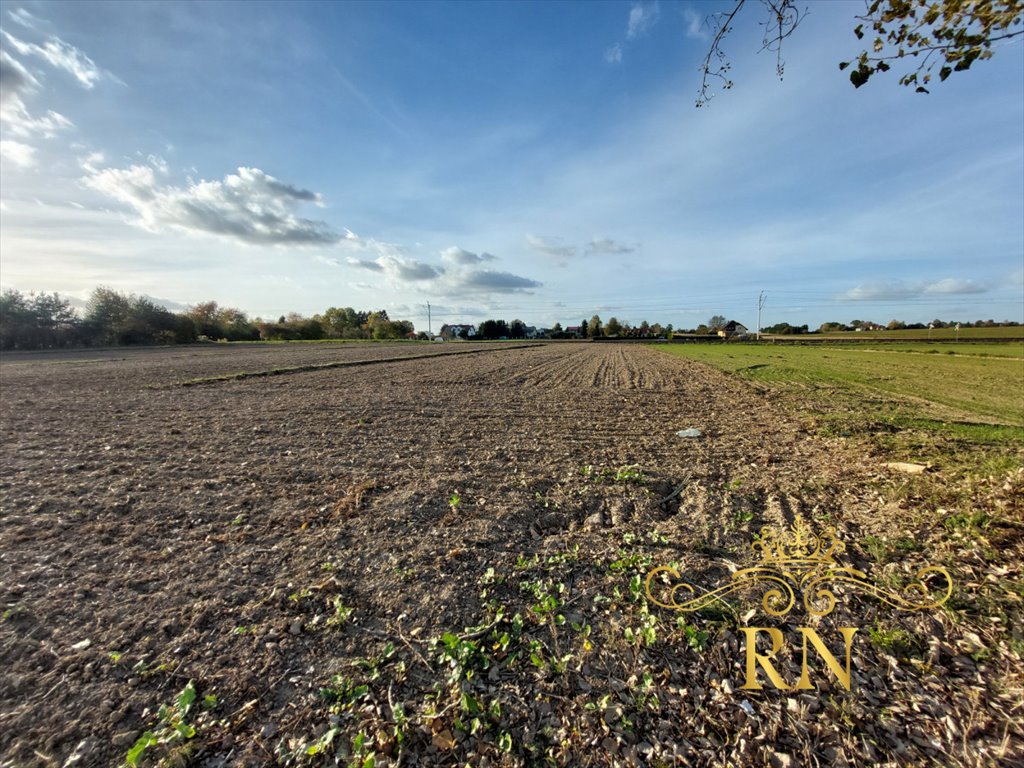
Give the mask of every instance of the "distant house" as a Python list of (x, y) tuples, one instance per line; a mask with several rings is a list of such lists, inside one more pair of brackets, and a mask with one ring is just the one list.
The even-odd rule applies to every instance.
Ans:
[(741, 337), (747, 335), (748, 329), (742, 324), (734, 320), (730, 321), (717, 332), (720, 337), (729, 338)]
[(440, 330), (439, 335), (446, 340), (450, 340), (460, 338), (468, 338), (476, 335), (477, 330), (475, 325), (465, 324), (444, 324)]
[(533, 326), (525, 326), (524, 331), (524, 338), (529, 339), (534, 339), (538, 338), (538, 329)]
[(569, 326), (565, 328), (565, 333), (578, 337), (582, 336), (581, 335), (581, 326)]

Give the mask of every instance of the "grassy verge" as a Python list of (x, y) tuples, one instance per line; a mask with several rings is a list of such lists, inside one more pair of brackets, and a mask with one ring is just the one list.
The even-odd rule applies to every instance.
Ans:
[[(1024, 427), (1024, 358), (1012, 358), (1017, 345), (1007, 343), (1005, 356), (993, 357), (987, 344), (981, 354), (963, 354), (955, 344), (921, 346), (921, 350), (939, 354), (922, 354), (918, 351), (888, 348), (878, 352), (859, 347), (824, 347), (742, 344), (659, 346), (670, 353), (704, 362), (741, 377), (810, 399), (812, 406), (819, 403), (831, 410), (840, 403), (853, 406), (855, 411), (891, 410), (896, 403), (919, 419)], [(953, 355), (940, 353), (945, 345)]]
[[(900, 542), (928, 540), (928, 551), (959, 575), (964, 586), (950, 602), (958, 619), (990, 628), (988, 643), (1024, 659), (1024, 635), (1020, 632), (1023, 591), (999, 575), (1017, 571), (1024, 551), (1024, 361), (1009, 354), (996, 357), (935, 354), (889, 347), (886, 353), (870, 353), (862, 347), (850, 348), (733, 344), (727, 345), (662, 345), (656, 348), (713, 366), (748, 381), (806, 416), (810, 427), (824, 437), (842, 440), (880, 467), (871, 489), (878, 498), (879, 545), (899, 558)], [(884, 470), (885, 462), (911, 462), (928, 466), (928, 471), (913, 476)], [(960, 351), (956, 344), (934, 345), (941, 353), (943, 346)]]

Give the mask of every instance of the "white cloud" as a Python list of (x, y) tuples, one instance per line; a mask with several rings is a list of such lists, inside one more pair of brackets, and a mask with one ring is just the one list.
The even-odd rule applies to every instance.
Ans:
[(301, 203), (321, 203), (320, 195), (279, 181), (258, 169), (240, 167), (237, 174), (229, 174), (221, 181), (201, 181), (190, 185), (187, 189), (158, 183), (152, 166), (134, 165), (124, 169), (93, 170), (83, 180), (85, 185), (132, 208), (140, 217), (133, 223), (154, 233), (166, 229), (176, 229), (194, 233), (217, 235), (248, 244), (267, 245), (325, 245), (356, 238), (348, 229), (341, 234), (332, 230), (326, 223), (298, 217), (293, 211)]
[(0, 126), (6, 134), (20, 138), (29, 138), (35, 136), (51, 137), (58, 132), (72, 126), (72, 122), (55, 111), (50, 111), (43, 117), (35, 117), (29, 112), (24, 99), (39, 89), (40, 83), (24, 66), (5, 51), (0, 51)]
[(618, 43), (617, 43), (605, 50), (604, 57), (607, 62), (611, 64), (616, 64), (621, 63), (623, 55), (622, 46)]
[(105, 157), (104, 153), (98, 151), (94, 151), (89, 153), (86, 157), (80, 159), (79, 163), (82, 168), (90, 173), (96, 173), (99, 171), (99, 167), (105, 162)]
[(686, 29), (685, 34), (687, 38), (696, 39), (706, 39), (708, 35), (704, 27), (704, 17), (689, 8), (683, 9), (683, 18), (686, 25)]
[(21, 63), (12, 57), (5, 51), (0, 50), (0, 99), (6, 100), (9, 96), (38, 88), (39, 82)]
[(35, 148), (21, 142), (6, 139), (0, 141), (0, 157), (20, 167), (25, 168), (31, 167), (35, 162)]
[(442, 260), (455, 265), (464, 266), (472, 266), (497, 259), (494, 255), (485, 252), (478, 254), (470, 252), (458, 247), (452, 246), (442, 251), (441, 256)]
[(45, 44), (41, 46), (23, 41), (4, 31), (2, 33), (12, 47), (22, 56), (34, 56), (44, 59), (52, 66), (70, 73), (87, 89), (92, 89), (102, 76), (102, 72), (88, 56), (78, 49), (57, 37), (50, 37)]
[(989, 288), (970, 279), (947, 278), (932, 282), (922, 281), (910, 283), (901, 280), (885, 281), (870, 281), (859, 285), (836, 297), (841, 300), (858, 301), (879, 301), (900, 300), (927, 295), (955, 295), (974, 294), (987, 292)]
[(528, 245), (534, 250), (545, 254), (562, 258), (567, 258), (575, 256), (577, 251), (575, 246), (565, 244), (562, 238), (558, 237), (551, 237), (539, 236), (528, 234), (526, 238)]
[(9, 11), (8, 14), (13, 21), (22, 26), (29, 29), (35, 29), (38, 22), (37, 18), (23, 8), (20, 8), (13, 11)]
[(629, 14), (626, 37), (631, 40), (647, 32), (660, 19), (660, 9), (657, 1), (650, 3), (635, 3), (631, 6)]
[(489, 270), (473, 270), (461, 276), (452, 289), (456, 292), (501, 293), (523, 293), (542, 286), (541, 282), (509, 273)]
[(399, 283), (415, 283), (432, 280), (440, 277), (445, 271), (443, 267), (435, 266), (404, 256), (400, 247), (390, 243), (369, 240), (365, 242), (359, 241), (353, 244), (363, 250), (372, 250), (380, 254), (374, 259), (347, 258), (347, 263), (351, 266), (381, 274)]
[(937, 282), (925, 286), (923, 292), (929, 294), (955, 294), (957, 295), (983, 293), (989, 289), (973, 280), (965, 279), (946, 278)]
[(618, 255), (635, 252), (636, 248), (626, 245), (609, 238), (602, 239), (593, 239), (586, 247), (587, 253), (596, 254)]

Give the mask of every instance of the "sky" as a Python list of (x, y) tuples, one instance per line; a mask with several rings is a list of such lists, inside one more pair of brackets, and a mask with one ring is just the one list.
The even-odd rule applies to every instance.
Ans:
[(413, 321), (418, 331), (448, 323), (521, 319), (531, 326), (574, 325), (593, 315), (691, 328), (720, 314), (754, 328), (763, 291), (762, 325), (838, 321), (1024, 320), (1024, 39), (998, 45), (995, 56), (921, 94), (898, 84), (898, 68), (855, 90), (838, 66), (864, 48), (853, 33), (863, 2), (814, 2), (782, 50), (786, 74), (779, 80), (774, 53), (761, 51), (761, 9), (749, 3), (725, 43), (734, 87), (695, 108), (710, 37), (704, 18), (731, 2), (286, 2), (2, 2), (0, 19), (0, 288), (86, 299), (97, 285), (158, 299), (174, 311), (209, 299), (263, 318), (349, 306)]

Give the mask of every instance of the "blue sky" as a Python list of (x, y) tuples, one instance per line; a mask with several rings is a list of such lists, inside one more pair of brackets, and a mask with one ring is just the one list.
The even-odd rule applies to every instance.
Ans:
[(836, 64), (861, 52), (853, 31), (862, 2), (808, 2), (810, 12), (783, 48), (787, 76), (778, 81), (773, 54), (761, 53), (760, 12), (751, 5), (726, 43), (735, 86), (700, 109), (694, 107), (709, 36), (699, 21), (731, 3), (431, 3), (44, 3), (0, 1), (3, 96), (0, 183), (0, 286), (26, 291), (54, 291), (83, 300), (97, 284), (156, 297), (177, 308), (209, 299), (264, 317), (343, 306), (384, 309), (425, 329), (428, 300), (435, 324), (499, 317), (539, 325), (574, 324), (593, 315), (692, 327), (719, 313), (754, 327), (758, 292), (768, 292), (762, 324), (986, 318), (1024, 320), (1024, 47), (1018, 39), (924, 95), (899, 86), (897, 69), (855, 90)]

